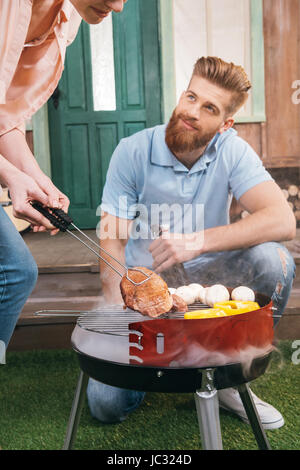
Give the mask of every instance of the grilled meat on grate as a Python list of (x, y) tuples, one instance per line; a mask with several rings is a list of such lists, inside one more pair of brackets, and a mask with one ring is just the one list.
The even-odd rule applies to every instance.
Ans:
[(172, 294), (173, 301), (173, 305), (171, 309), (171, 312), (182, 312), (184, 313), (188, 311), (188, 307), (186, 303), (181, 297), (176, 294)]
[[(143, 314), (152, 317), (157, 317), (165, 313), (170, 311), (173, 305), (173, 299), (168, 290), (168, 287), (165, 281), (157, 274), (146, 268), (142, 267), (137, 269), (142, 269), (146, 274), (152, 276), (144, 283), (137, 286), (135, 285), (127, 279), (126, 274), (122, 279), (120, 285), (121, 293), (126, 306)], [(128, 272), (130, 277), (134, 282), (138, 283), (144, 280), (145, 276), (139, 271), (129, 269)]]

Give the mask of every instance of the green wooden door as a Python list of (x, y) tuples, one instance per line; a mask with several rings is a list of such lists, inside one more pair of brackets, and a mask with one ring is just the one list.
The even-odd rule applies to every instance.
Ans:
[(52, 174), (54, 182), (71, 200), (70, 213), (76, 223), (82, 228), (94, 228), (99, 220), (95, 212), (100, 203), (107, 170), (111, 156), (120, 139), (147, 127), (161, 123), (161, 99), (159, 53), (157, 0), (128, 0), (122, 13), (113, 15), (114, 66), (115, 70), (116, 107), (115, 111), (95, 111), (93, 99), (91, 53), (89, 25), (83, 23), (74, 43), (68, 48), (64, 72), (58, 88), (59, 94), (57, 99), (51, 98), (48, 105), (49, 117)]

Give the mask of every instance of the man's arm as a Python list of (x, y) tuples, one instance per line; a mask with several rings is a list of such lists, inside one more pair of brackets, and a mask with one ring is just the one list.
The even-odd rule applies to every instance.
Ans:
[(272, 181), (268, 181), (259, 184), (249, 190), (240, 198), (239, 203), (249, 212), (249, 216), (232, 224), (207, 229), (202, 232), (197, 232), (191, 235), (174, 238), (172, 234), (162, 236), (151, 244), (149, 249), (154, 259), (153, 267), (156, 272), (161, 272), (175, 264), (190, 260), (204, 253), (231, 250), (242, 249), (266, 242), (273, 241), (279, 242), (294, 239), (296, 232), (296, 223), (294, 215), (277, 184)]
[[(122, 263), (125, 265), (125, 248), (127, 243), (131, 220), (123, 219), (114, 216), (104, 212), (101, 217), (100, 228), (100, 247), (103, 248)], [(100, 260), (100, 277), (104, 296), (107, 303), (114, 304), (122, 304), (123, 301), (120, 290), (120, 285), (121, 277), (110, 267), (104, 262), (104, 261)], [(100, 254), (121, 273), (125, 275), (125, 269), (116, 262), (101, 250), (100, 249)]]
[(248, 191), (240, 198), (239, 202), (244, 209), (249, 212), (249, 216), (233, 224), (226, 226), (209, 229), (204, 232), (204, 243), (203, 250), (205, 252), (240, 249), (271, 241), (281, 242), (293, 239), (296, 234), (296, 221), (293, 213), (277, 184), (272, 181), (270, 181), (259, 184)]

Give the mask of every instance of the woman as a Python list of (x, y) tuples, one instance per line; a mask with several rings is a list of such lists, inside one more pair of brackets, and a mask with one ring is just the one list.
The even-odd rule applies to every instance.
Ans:
[[(26, 142), (24, 122), (32, 116), (50, 97), (57, 85), (62, 74), (66, 48), (75, 38), (82, 19), (91, 24), (98, 24), (112, 11), (121, 12), (126, 0), (0, 0), (0, 182), (9, 188), (15, 216), (29, 221), (36, 231), (51, 230), (52, 235), (57, 232), (43, 216), (31, 207), (30, 201), (37, 200), (48, 206), (68, 210), (69, 200), (40, 169)], [(0, 206), (0, 347), (4, 342), (7, 347), (19, 315), (36, 282), (37, 274), (37, 267), (31, 255), (19, 234)]]

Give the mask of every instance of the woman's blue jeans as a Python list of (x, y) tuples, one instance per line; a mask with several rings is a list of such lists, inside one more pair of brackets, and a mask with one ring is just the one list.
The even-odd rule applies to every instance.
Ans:
[[(285, 247), (279, 243), (271, 242), (262, 244), (243, 250), (239, 250), (206, 254), (200, 257), (197, 263), (193, 266), (186, 262), (185, 267), (191, 283), (195, 282), (207, 285), (212, 285), (218, 283), (231, 287), (236, 287), (240, 285), (245, 285), (272, 298), (274, 307), (276, 307), (275, 314), (279, 316), (283, 313), (289, 297), (295, 275), (295, 264), (293, 258)], [(90, 378), (87, 391), (89, 407), (93, 416), (103, 422), (119, 422), (125, 419), (127, 415), (138, 407), (144, 398), (145, 392), (127, 390), (105, 385)], [(274, 325), (278, 324), (279, 318), (274, 318)]]
[(27, 299), (31, 293), (36, 283), (38, 272), (36, 264), (30, 252), (19, 233), (7, 215), (2, 207), (0, 207), (0, 344), (7, 348), (19, 316)]

